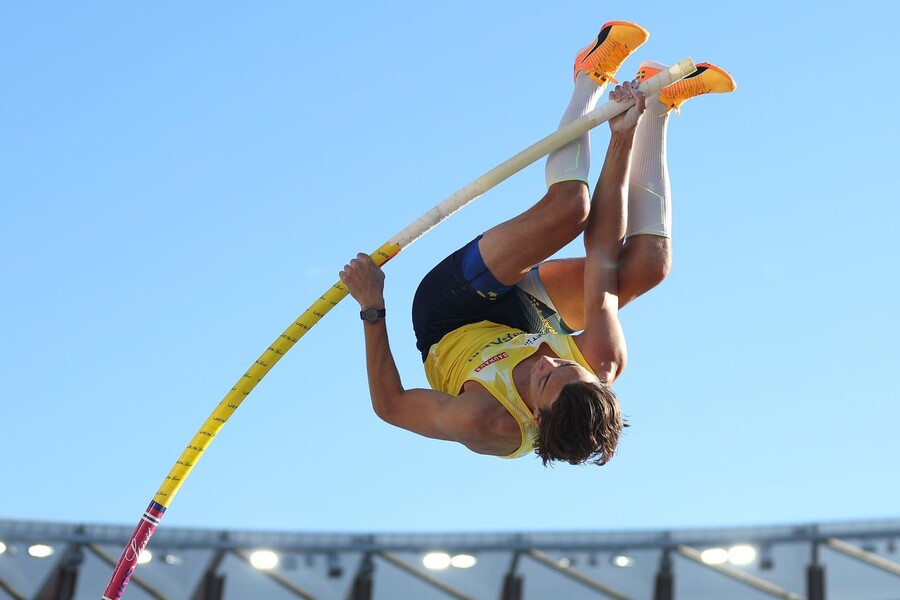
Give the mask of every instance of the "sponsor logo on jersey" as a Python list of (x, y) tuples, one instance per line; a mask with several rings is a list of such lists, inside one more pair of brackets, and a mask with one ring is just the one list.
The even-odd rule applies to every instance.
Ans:
[(474, 369), (475, 372), (479, 372), (488, 366), (503, 359), (508, 358), (508, 352), (500, 352), (502, 353), (493, 356), (485, 361), (479, 366)]

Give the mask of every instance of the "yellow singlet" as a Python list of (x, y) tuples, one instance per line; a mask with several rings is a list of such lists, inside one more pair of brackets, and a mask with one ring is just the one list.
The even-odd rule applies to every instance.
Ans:
[(537, 431), (537, 424), (531, 411), (520, 396), (513, 383), (513, 369), (519, 363), (536, 352), (541, 345), (546, 343), (555, 354), (561, 358), (575, 361), (593, 373), (571, 336), (551, 333), (534, 334), (488, 321), (483, 321), (464, 326), (445, 335), (438, 343), (431, 346), (425, 364), (426, 377), (433, 389), (457, 396), (466, 381), (475, 381), (484, 386), (519, 423), (522, 439), (520, 446), (515, 452), (502, 458), (517, 458), (533, 452), (533, 441)]

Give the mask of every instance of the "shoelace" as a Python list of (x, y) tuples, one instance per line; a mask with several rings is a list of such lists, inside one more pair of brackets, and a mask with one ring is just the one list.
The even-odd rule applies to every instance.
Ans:
[(681, 105), (688, 99), (701, 94), (709, 92), (709, 88), (703, 83), (701, 75), (681, 80), (666, 88), (663, 92), (667, 100), (671, 100), (670, 106), (678, 112)]
[[(626, 47), (613, 40), (608, 39), (593, 53), (601, 55), (596, 59), (597, 63), (593, 68), (589, 69), (589, 73), (595, 76), (609, 81), (615, 84), (619, 82), (612, 75), (625, 60), (629, 53)], [(593, 61), (594, 55), (587, 57)]]

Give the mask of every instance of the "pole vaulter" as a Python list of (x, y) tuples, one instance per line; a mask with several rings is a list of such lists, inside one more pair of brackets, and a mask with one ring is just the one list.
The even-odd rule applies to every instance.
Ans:
[[(184, 481), (226, 422), (259, 382), (299, 339), (349, 293), (339, 281), (333, 285), (286, 329), (245, 372), (206, 420), (179, 457), (147, 508), (119, 558), (102, 600), (120, 600), (137, 565), (138, 558)], [(380, 267), (445, 219), (487, 191), (544, 156), (629, 109), (635, 103), (608, 101), (582, 117), (559, 129), (505, 161), (451, 195), (417, 219), (371, 254), (373, 261)], [(663, 89), (695, 72), (696, 68), (691, 58), (687, 58), (643, 82), (637, 89), (647, 97), (653, 97)]]

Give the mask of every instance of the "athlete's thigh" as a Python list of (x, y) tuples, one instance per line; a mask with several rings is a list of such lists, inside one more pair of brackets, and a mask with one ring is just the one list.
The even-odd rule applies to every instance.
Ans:
[(519, 282), (530, 269), (553, 255), (583, 232), (588, 217), (589, 201), (587, 186), (583, 181), (565, 181), (553, 185), (539, 202), (523, 213), (486, 231), (479, 241), (479, 249), (485, 264), (497, 280), (505, 285), (512, 286)]
[(570, 258), (566, 259), (549, 260), (541, 263), (538, 272), (550, 298), (563, 321), (573, 330), (580, 330), (584, 328), (584, 258)]

